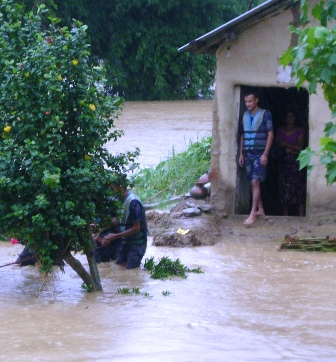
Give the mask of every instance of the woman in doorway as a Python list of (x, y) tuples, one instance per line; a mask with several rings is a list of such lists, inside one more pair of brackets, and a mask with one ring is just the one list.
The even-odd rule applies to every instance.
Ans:
[(297, 125), (297, 118), (294, 111), (291, 110), (286, 113), (284, 126), (279, 128), (277, 132), (276, 142), (277, 146), (282, 147), (285, 151), (285, 155), (279, 162), (279, 197), (282, 205), (283, 215), (289, 215), (289, 211), (296, 207), (299, 216), (304, 216), (305, 208), (304, 206), (305, 200), (306, 178), (304, 170), (299, 171), (299, 163), (297, 160), (298, 155), (304, 146), (305, 138), (305, 130)]

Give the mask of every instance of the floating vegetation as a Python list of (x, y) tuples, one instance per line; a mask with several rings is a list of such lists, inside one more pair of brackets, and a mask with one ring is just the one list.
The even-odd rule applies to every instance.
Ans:
[(144, 267), (150, 272), (150, 276), (155, 279), (165, 279), (169, 278), (173, 276), (178, 276), (182, 278), (187, 278), (187, 273), (193, 272), (196, 273), (202, 273), (202, 271), (199, 267), (194, 269), (191, 269), (181, 263), (179, 259), (177, 259), (174, 261), (167, 257), (162, 257), (157, 264), (154, 261), (154, 256), (149, 259), (145, 259)]
[(90, 293), (88, 292), (93, 292), (95, 291), (94, 288), (92, 284), (88, 285), (87, 284), (83, 282), (81, 286), (81, 287), (84, 291)]
[(319, 238), (315, 237), (309, 238), (300, 238), (297, 236), (292, 236), (286, 235), (283, 242), (280, 246), (279, 250), (292, 249), (304, 251), (309, 251), (332, 252), (336, 252), (336, 238), (330, 238), (328, 235), (324, 238)]
[(133, 288), (131, 289), (127, 288), (123, 288), (119, 287), (118, 289), (118, 293), (120, 294), (129, 295), (142, 295), (144, 297), (150, 297), (149, 293), (147, 292), (141, 293), (139, 288)]
[(120, 288), (119, 286), (118, 291), (118, 293), (121, 294), (131, 294), (131, 290), (128, 288)]

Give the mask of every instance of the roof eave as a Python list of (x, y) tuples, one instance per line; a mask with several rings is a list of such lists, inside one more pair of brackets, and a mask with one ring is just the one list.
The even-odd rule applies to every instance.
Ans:
[(197, 54), (214, 54), (220, 45), (221, 44), (227, 41), (231, 41), (236, 38), (238, 33), (242, 31), (263, 19), (269, 17), (276, 15), (279, 11), (283, 11), (294, 5), (297, 0), (270, 0), (247, 12), (200, 37), (179, 48), (179, 51), (189, 52)]

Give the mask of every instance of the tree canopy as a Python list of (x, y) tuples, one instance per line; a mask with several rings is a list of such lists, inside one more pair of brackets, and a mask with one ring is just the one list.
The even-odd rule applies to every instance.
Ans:
[[(251, 1), (247, 0), (166, 0), (118, 0), (108, 1), (104, 0), (88, 1), (58, 0), (46, 0), (47, 5), (54, 9), (55, 15), (62, 19), (63, 24), (69, 26), (74, 18), (79, 19), (87, 25), (92, 48), (92, 55), (99, 60), (104, 60), (107, 70), (107, 84), (113, 94), (118, 94), (126, 99), (139, 100), (187, 99), (210, 96), (215, 79), (215, 58), (209, 55), (200, 55), (196, 57), (188, 53), (179, 53), (178, 48), (192, 40), (201, 36), (246, 11)], [(34, 7), (40, 0), (21, 0), (27, 8)], [(254, 0), (253, 7), (264, 1)]]
[[(106, 141), (120, 137), (120, 132), (113, 129), (114, 119), (120, 110), (121, 98), (108, 96), (104, 89), (104, 67), (92, 65), (90, 59), (90, 45), (87, 39), (87, 26), (76, 20), (70, 28), (57, 26), (55, 18), (48, 24), (45, 6), (39, 6), (36, 13), (24, 13), (22, 6), (13, 4), (11, 0), (3, 0), (0, 9), (0, 113), (2, 136), (0, 143), (0, 216), (2, 233), (15, 237), (35, 252), (39, 260), (42, 272), (50, 273), (53, 263), (61, 264), (64, 259), (78, 272), (87, 286), (91, 285), (100, 289), (99, 279), (93, 257), (90, 224), (99, 216), (108, 215), (109, 205), (109, 185), (116, 172), (127, 171), (129, 161), (133, 161), (133, 154), (111, 156), (105, 148)], [(90, 267), (90, 274), (74, 259), (71, 252), (83, 251), (87, 256)]]

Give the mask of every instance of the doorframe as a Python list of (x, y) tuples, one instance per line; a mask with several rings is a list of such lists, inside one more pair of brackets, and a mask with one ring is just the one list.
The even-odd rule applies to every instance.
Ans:
[[(245, 171), (238, 165), (239, 149), (239, 124), (245, 111), (244, 96), (248, 90), (255, 90), (260, 96), (259, 107), (270, 110), (273, 120), (273, 125), (276, 136), (276, 129), (280, 126), (289, 105), (296, 108), (297, 112), (300, 116), (300, 125), (304, 127), (306, 132), (306, 138), (305, 148), (309, 143), (309, 124), (308, 120), (309, 116), (309, 92), (304, 88), (300, 88), (299, 90), (295, 87), (288, 88), (278, 87), (268, 87), (240, 85), (234, 86), (234, 96), (235, 112), (234, 116), (236, 121), (237, 167), (235, 197), (235, 214), (249, 214), (252, 200), (250, 188), (250, 183), (246, 180)], [(275, 166), (269, 161), (267, 177), (265, 182), (261, 184), (262, 197), (266, 213), (269, 215), (279, 216), (283, 214), (278, 196), (277, 181)], [(305, 205), (307, 201), (307, 191), (306, 193)]]

